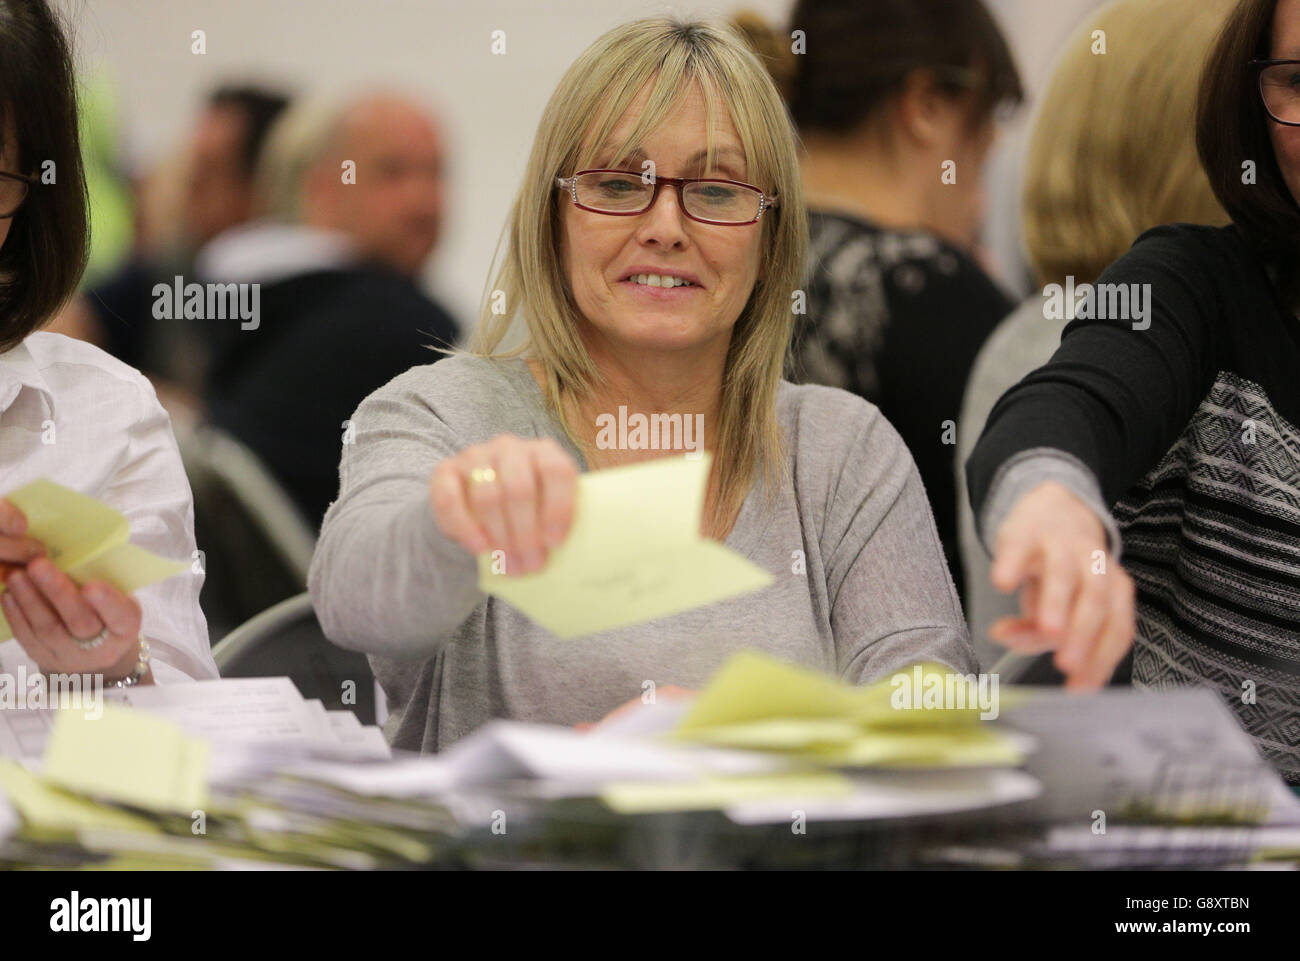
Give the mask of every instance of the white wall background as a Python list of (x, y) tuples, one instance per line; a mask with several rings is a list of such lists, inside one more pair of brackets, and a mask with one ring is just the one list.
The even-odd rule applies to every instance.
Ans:
[[(473, 319), (493, 253), (545, 101), (568, 63), (604, 30), (634, 17), (667, 12), (722, 17), (743, 5), (782, 24), (791, 0), (666, 4), (649, 0), (72, 0), (57, 0), (72, 21), (82, 67), (101, 70), (117, 84), (127, 158), (142, 167), (162, 157), (185, 131), (194, 108), (210, 88), (229, 79), (252, 79), (281, 84), (299, 93), (345, 91), (376, 84), (397, 85), (427, 103), (443, 120), (449, 143), (451, 202), (443, 241), (430, 268), (430, 286), (467, 326)], [(1032, 89), (1037, 89), (1066, 33), (1097, 0), (988, 0), (1007, 30)], [(1000, 261), (1015, 257), (1014, 189), (994, 185), (995, 214), (988, 239)], [(1012, 180), (1020, 144), (1010, 137), (994, 170), (999, 182)], [(506, 31), (507, 55), (492, 55), (490, 45), (492, 30)], [(206, 55), (191, 53), (191, 32), (206, 31)]]

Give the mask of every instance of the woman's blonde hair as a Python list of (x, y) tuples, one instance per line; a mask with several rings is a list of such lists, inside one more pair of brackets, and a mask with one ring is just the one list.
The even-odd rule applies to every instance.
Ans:
[(1059, 282), (1068, 275), (1090, 284), (1148, 228), (1171, 222), (1225, 224), (1229, 219), (1216, 200), (1198, 160), (1195, 139), (1196, 100), (1201, 69), (1215, 37), (1234, 4), (1233, 0), (1118, 0), (1102, 9), (1070, 42), (1041, 105), (1027, 156), (1024, 198), (1024, 238), (1031, 262), (1043, 283)]
[(338, 96), (320, 96), (299, 101), (287, 108), (275, 122), (268, 133), (255, 174), (255, 189), (262, 211), (270, 218), (289, 223), (297, 223), (301, 219), (303, 185), (309, 171), (324, 158), (336, 143), (344, 121), (355, 100)]
[[(499, 357), (533, 354), (545, 369), (547, 403), (575, 444), (590, 449), (566, 418), (563, 399), (585, 397), (603, 381), (578, 332), (580, 313), (567, 286), (560, 258), (560, 204), (571, 202), (555, 185), (555, 178), (598, 165), (597, 153), (645, 86), (650, 88), (642, 113), (612, 156), (625, 158), (673, 115), (682, 98), (698, 84), (707, 106), (707, 165), (714, 160), (713, 123), (720, 107), (728, 112), (746, 156), (749, 182), (778, 197), (778, 207), (765, 211), (759, 223), (763, 253), (758, 280), (734, 327), (725, 363), (713, 470), (717, 487), (713, 523), (734, 516), (761, 467), (772, 496), (783, 478), (785, 444), (776, 418), (775, 399), (790, 338), (793, 292), (801, 285), (808, 243), (794, 134), (783, 103), (768, 74), (739, 35), (727, 27), (663, 17), (638, 20), (610, 30), (579, 56), (562, 78), (543, 112), (524, 177), (505, 229), (506, 255), (485, 291), (471, 353)], [(508, 350), (504, 345), (515, 314), (526, 324), (526, 341)]]

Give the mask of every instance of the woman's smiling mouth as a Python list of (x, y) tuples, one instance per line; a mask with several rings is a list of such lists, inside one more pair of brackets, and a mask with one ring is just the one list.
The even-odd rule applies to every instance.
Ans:
[(682, 272), (665, 272), (659, 273), (633, 268), (619, 283), (619, 286), (631, 288), (634, 296), (660, 301), (678, 299), (703, 289), (693, 276)]
[(686, 284), (678, 286), (659, 286), (646, 283), (640, 283), (635, 277), (619, 282), (618, 286), (629, 289), (633, 297), (640, 297), (658, 301), (683, 299), (703, 290), (696, 285)]

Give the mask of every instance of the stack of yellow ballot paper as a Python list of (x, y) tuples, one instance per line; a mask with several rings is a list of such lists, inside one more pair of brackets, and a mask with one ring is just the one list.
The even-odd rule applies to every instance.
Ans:
[[(742, 805), (774, 799), (829, 799), (823, 809), (850, 812), (919, 812), (946, 791), (954, 802), (968, 796), (974, 804), (993, 803), (1010, 790), (1017, 800), (1037, 790), (1031, 779), (1017, 772), (998, 773), (1022, 764), (1033, 739), (988, 723), (997, 710), (997, 688), (980, 690), (978, 679), (955, 674), (940, 665), (918, 664), (869, 686), (855, 687), (830, 676), (782, 662), (756, 652), (743, 652), (730, 658), (668, 736), (675, 743), (758, 752), (785, 762), (784, 771), (757, 776), (715, 777), (685, 784), (617, 783), (607, 785), (600, 795), (605, 804), (623, 813), (719, 808), (740, 813)], [(895, 773), (885, 782), (867, 784), (861, 769)], [(935, 772), (952, 772), (938, 779)], [(901, 772), (915, 772), (910, 780)]]
[(427, 799), (388, 800), (357, 796), (328, 784), (316, 784), (289, 773), (309, 757), (307, 744), (279, 751), (266, 742), (249, 743), (245, 752), (224, 744), (218, 770), (213, 745), (166, 718), (117, 704), (104, 704), (101, 716), (68, 709), (57, 711), (39, 772), (16, 760), (0, 758), (0, 810), (8, 806), (16, 817), (7, 841), (0, 829), (0, 866), (130, 868), (242, 868), (269, 865), (360, 869), (431, 864), (455, 826), (441, 804)]
[[(27, 534), (42, 543), (54, 564), (80, 585), (96, 579), (106, 581), (127, 594), (188, 569), (188, 562), (165, 559), (129, 542), (130, 526), (125, 516), (105, 503), (42, 478), (4, 496), (24, 513), (27, 521)], [(0, 613), (0, 641), (12, 638), (12, 630)]]
[(141, 860), (137, 866), (165, 867), (210, 866), (217, 847), (202, 849), (198, 838), (169, 844), (163, 825), (168, 818), (185, 818), (209, 808), (206, 778), (207, 744), (188, 737), (170, 722), (114, 705), (104, 705), (102, 715), (92, 719), (79, 710), (59, 710), (39, 774), (15, 760), (0, 759), (0, 793), (21, 817), (20, 841), (30, 847), (27, 864), (77, 866), (95, 858), (104, 838), (112, 838), (112, 853), (129, 852)]
[(1022, 736), (986, 723), (996, 716), (999, 691), (974, 676), (959, 675), (938, 664), (917, 664), (869, 686), (856, 687), (829, 676), (749, 651), (730, 658), (673, 732), (677, 739), (716, 746), (775, 752), (820, 767), (881, 767), (916, 768), (1011, 766), (1023, 763), (1027, 740)]
[(699, 530), (711, 457), (704, 453), (695, 459), (685, 456), (586, 473), (578, 481), (573, 525), (565, 542), (553, 551), (542, 571), (515, 576), (511, 571), (511, 559), (502, 552), (488, 552), (479, 557), (480, 589), (505, 600), (552, 633), (565, 638), (637, 624), (696, 608), (767, 586), (772, 576), (724, 545), (701, 536)]

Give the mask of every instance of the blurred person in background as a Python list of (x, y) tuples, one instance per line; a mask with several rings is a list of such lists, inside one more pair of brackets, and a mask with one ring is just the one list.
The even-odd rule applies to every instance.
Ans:
[(120, 146), (121, 126), (114, 86), (103, 73), (96, 73), (80, 85), (78, 99), (79, 121), (91, 227), (91, 245), (87, 265), (81, 281), (84, 288), (96, 284), (117, 271), (131, 254), (135, 224), (131, 187), (123, 165)]
[[(1194, 122), (1200, 69), (1235, 0), (1210, 0), (1189, 9), (1183, 0), (1118, 0), (1087, 21), (1067, 48), (1040, 106), (1027, 157), (1023, 205), (1024, 231), (1029, 257), (1042, 285), (1091, 284), (1149, 228), (1175, 222), (1223, 225), (1228, 219), (1212, 190), (1195, 151)], [(966, 580), (965, 603), (975, 649), (986, 669), (1005, 650), (988, 638), (993, 621), (1019, 612), (1015, 595), (998, 593), (989, 582), (989, 557), (977, 537), (962, 470), (997, 399), (1023, 377), (1046, 362), (1058, 346), (1070, 312), (1062, 319), (1049, 318), (1043, 294), (1037, 291), (995, 329), (980, 352), (970, 376), (958, 424), (959, 537)], [(1094, 30), (1104, 30), (1110, 54), (1094, 54)]]
[(1105, 682), (1132, 646), (1132, 684), (1151, 690), (1203, 685), (1218, 692), (1268, 761), (1293, 785), (1300, 782), (1300, 269), (1300, 0), (1239, 0), (1212, 48), (1200, 79), (1195, 131), (1201, 166), (1232, 223), (1225, 227), (1176, 224), (1147, 231), (1098, 281), (1146, 305), (1140, 310), (1076, 312), (1050, 361), (1024, 378), (997, 402), (966, 468), (980, 539), (993, 555), (992, 582), (999, 591), (1020, 591), (1021, 616), (994, 624), (993, 639), (1025, 654), (1049, 651), (1072, 689), (1093, 689)]
[(258, 190), (268, 216), (221, 235), (201, 253), (196, 273), (207, 283), (259, 284), (260, 315), (253, 327), (235, 319), (205, 321), (211, 354), (205, 397), (209, 420), (248, 446), (270, 468), (314, 529), (337, 492), (340, 447), (350, 439), (347, 421), (363, 398), (409, 368), (439, 359), (430, 348), (451, 346), (459, 332), (450, 314), (422, 290), (417, 281), (440, 236), (445, 207), (444, 141), (437, 125), (423, 108), (394, 93), (370, 93), (348, 99), (308, 101), (290, 110), (272, 131), (258, 175)]
[(172, 409), (196, 406), (207, 348), (185, 316), (162, 320), (155, 317), (155, 284), (172, 284), (178, 274), (190, 281), (194, 254), (221, 232), (249, 220), (255, 213), (254, 172), (268, 130), (289, 102), (281, 93), (255, 86), (223, 85), (209, 95), (189, 134), (178, 173), (181, 181), (171, 222), (146, 226), (134, 256), (113, 273), (91, 281), (92, 285), (69, 303), (49, 328), (93, 343), (152, 377)]
[[(983, 341), (1014, 304), (977, 263), (975, 255), (983, 207), (980, 173), (995, 136), (997, 111), (1022, 100), (1020, 81), (1005, 40), (981, 0), (801, 0), (794, 5), (785, 35), (773, 35), (752, 15), (736, 18), (785, 90), (802, 145), (801, 166), (810, 217), (811, 249), (806, 305), (797, 304), (789, 379), (845, 388), (876, 404), (907, 444), (921, 473), (956, 588), (962, 587), (957, 540), (955, 425), (969, 369)], [(807, 50), (791, 54), (792, 32), (801, 30)]]
[[(0, 476), (5, 493), (45, 478), (110, 504), (128, 518), (132, 543), (173, 560), (189, 562), (196, 556), (191, 493), (167, 415), (144, 376), (91, 344), (38, 329), (74, 291), (88, 256), (87, 207), (71, 54), (59, 20), (44, 0), (0, 0), (0, 315)], [(192, 568), (127, 595), (102, 579), (79, 584), (56, 566), (45, 545), (29, 535), (25, 514), (7, 499), (0, 499), (0, 560), (4, 582), (0, 607), (14, 638), (0, 642), (0, 672), (102, 674), (105, 685), (121, 686), (217, 677), (199, 598), (203, 570)], [(47, 161), (59, 172), (54, 182), (43, 182), (39, 173)]]

